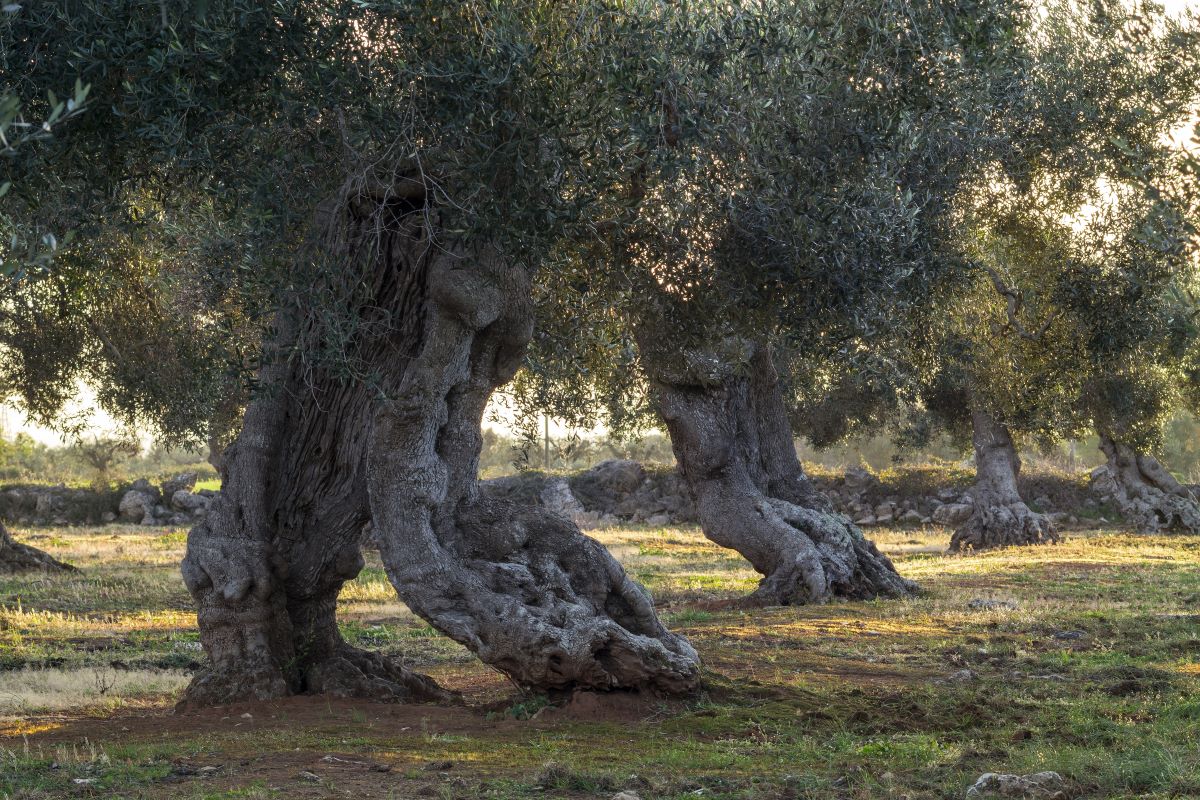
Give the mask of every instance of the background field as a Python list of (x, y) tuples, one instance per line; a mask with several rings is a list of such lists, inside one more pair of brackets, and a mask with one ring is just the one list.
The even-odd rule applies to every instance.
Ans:
[(608, 797), (625, 788), (647, 798), (960, 798), (980, 772), (1058, 770), (1071, 781), (1071, 796), (1172, 798), (1200, 796), (1200, 537), (1140, 537), (1109, 530), (1073, 537), (1064, 545), (959, 558), (942, 555), (948, 531), (873, 530), (872, 536), (926, 592), (915, 600), (753, 610), (731, 605), (757, 581), (742, 559), (709, 543), (693, 528), (624, 528), (593, 531), (653, 593), (668, 624), (689, 636), (705, 660), (705, 693), (689, 702), (582, 697), (563, 709), (546, 708), (547, 698), (521, 695), (506, 680), (416, 618), (397, 600), (376, 557), (340, 599), (346, 637), (358, 646), (382, 649), (467, 695), (469, 709), (377, 705), (313, 698), (172, 716), (175, 696), (201, 658), (191, 603), (177, 572), (186, 534), (182, 530), (112, 527), (14, 530), (15, 535), (83, 568), (76, 575), (0, 577), (0, 798), (88, 797), (175, 798), (272, 797)]

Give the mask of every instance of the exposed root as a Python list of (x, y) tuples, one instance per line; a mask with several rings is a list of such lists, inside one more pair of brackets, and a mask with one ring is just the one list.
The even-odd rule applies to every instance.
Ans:
[(973, 515), (952, 534), (949, 552), (977, 551), (1017, 546), (1052, 544), (1059, 542), (1060, 538), (1054, 525), (1047, 516), (1033, 511), (1023, 502), (1007, 504), (985, 504), (977, 501)]
[(836, 596), (851, 599), (896, 598), (916, 594), (917, 585), (897, 573), (891, 561), (844, 515), (805, 508), (782, 500), (766, 499), (758, 508), (764, 524), (776, 529), (773, 536), (776, 542), (775, 567), (762, 579), (758, 588), (748, 599), (764, 605), (787, 605), (824, 602)]
[(19, 543), (12, 539), (4, 525), (0, 522), (0, 574), (12, 574), (31, 571), (77, 571), (76, 567), (56, 559), (44, 551), (31, 546)]
[(462, 702), (461, 695), (443, 688), (426, 675), (408, 670), (383, 654), (363, 650), (343, 643), (331, 656), (308, 664), (303, 679), (305, 694), (328, 694), (335, 697), (368, 699), (379, 702), (458, 704)]

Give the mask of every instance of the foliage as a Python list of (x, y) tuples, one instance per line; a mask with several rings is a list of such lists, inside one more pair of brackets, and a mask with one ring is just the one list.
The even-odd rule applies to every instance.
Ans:
[(1102, 2), (1079, 6), (1064, 3), (1047, 6), (1037, 29), (1038, 67), (1028, 77), (1037, 105), (1002, 122), (1017, 129), (1015, 158), (992, 165), (958, 201), (964, 225), (960, 245), (976, 267), (974, 280), (960, 292), (943, 296), (941, 324), (935, 326), (940, 357), (926, 388), (924, 410), (946, 427), (961, 432), (973, 407), (985, 410), (1027, 441), (1045, 446), (1062, 437), (1077, 438), (1096, 428), (1147, 447), (1159, 444), (1162, 421), (1179, 405), (1184, 358), (1196, 331), (1179, 290), (1197, 280), (1196, 218), (1189, 213), (1182, 157), (1170, 134), (1191, 116), (1200, 93), (1200, 27), (1194, 19), (1166, 17), (1156, 4)]

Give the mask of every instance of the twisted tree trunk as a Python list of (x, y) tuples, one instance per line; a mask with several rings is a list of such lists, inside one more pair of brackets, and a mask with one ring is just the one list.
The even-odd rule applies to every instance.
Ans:
[[(892, 564), (846, 516), (834, 512), (828, 500), (810, 483), (796, 455), (790, 425), (769, 348), (759, 345), (751, 354), (748, 373), (740, 376), (727, 367), (713, 371), (714, 360), (706, 360), (706, 369), (678, 370), (651, 367), (660, 406), (681, 473), (694, 496), (703, 531), (710, 540), (741, 553), (764, 577), (749, 600), (766, 605), (822, 602), (834, 596), (856, 599), (905, 596), (916, 592), (915, 584), (899, 575)], [(646, 363), (663, 366), (668, 360), (653, 356)]]
[[(419, 290), (412, 275), (375, 268), (374, 258), (335, 273), (327, 290), (346, 304), (339, 311), (361, 331), (345, 360), (369, 365), (375, 380), (349, 380), (342, 363), (316, 357), (324, 329), (312, 311), (296, 306), (281, 313), (258, 380), (263, 389), (248, 405), (240, 433), (222, 455), (223, 486), (205, 519), (190, 532), (182, 575), (198, 606), (201, 639), (211, 664), (192, 681), (183, 706), (221, 705), (245, 699), (266, 699), (304, 692), (387, 699), (448, 701), (454, 698), (424, 676), (412, 673), (378, 655), (351, 647), (342, 639), (335, 620), (336, 599), (343, 584), (356, 576), (363, 566), (359, 538), (370, 513), (366, 487), (366, 461), (371, 421), (379, 394), (395, 386), (411, 355), (410, 339), (417, 327), (408, 297)], [(382, 226), (381, 249), (406, 248), (417, 225), (399, 198), (349, 222), (348, 228)], [(346, 234), (340, 214), (328, 206), (326, 224)]]
[(505, 264), (488, 252), (431, 252), (420, 264), (427, 289), (419, 318), (423, 321), (420, 347), (397, 394), (376, 413), (369, 474), (373, 523), (389, 578), (412, 610), (519, 684), (546, 690), (630, 688), (686, 694), (698, 686), (699, 658), (687, 641), (667, 631), (657, 618), (649, 594), (627, 576), (613, 557), (566, 518), (531, 507), (481, 496), (477, 483), (482, 413), (491, 393), (515, 374), (533, 330), (529, 278), (521, 268)]
[(8, 574), (39, 570), (46, 571), (77, 571), (74, 566), (57, 560), (47, 553), (37, 548), (16, 542), (11, 536), (4, 525), (0, 522), (0, 574)]
[(1107, 458), (1107, 470), (1114, 484), (1112, 495), (1123, 516), (1141, 533), (1169, 531), (1192, 533), (1200, 533), (1200, 506), (1193, 492), (1179, 483), (1153, 456), (1139, 453), (1103, 431), (1100, 435), (1100, 448)]
[(1059, 538), (1050, 520), (1044, 515), (1032, 511), (1020, 497), (1017, 480), (1021, 465), (1012, 437), (1007, 427), (984, 411), (974, 410), (972, 414), (973, 436), (977, 477), (972, 493), (974, 504), (971, 516), (952, 536), (949, 549), (953, 552), (1058, 542)]
[[(454, 699), (428, 679), (344, 643), (335, 624), (336, 594), (362, 567), (359, 538), (370, 516), (392, 582), (413, 610), (522, 684), (545, 689), (644, 687), (686, 692), (697, 684), (698, 660), (688, 643), (662, 629), (646, 591), (630, 581), (605, 549), (559, 517), (479, 499), (475, 484), (482, 409), (493, 388), (509, 378), (523, 354), (532, 324), (528, 282), (518, 270), (510, 274), (493, 259), (451, 255), (428, 238), (429, 217), (409, 198), (350, 189), (327, 214), (331, 232), (325, 250), (339, 262), (328, 279), (343, 321), (355, 323), (352, 349), (329, 365), (313, 356), (325, 331), (307, 308), (281, 318), (276, 354), (261, 371), (265, 391), (248, 406), (242, 431), (224, 455), (225, 482), (207, 517), (190, 534), (183, 575), (200, 608), (201, 639), (213, 665), (190, 686), (184, 704), (214, 704), (300, 692), (441, 701)], [(346, 378), (347, 365), (362, 377)]]

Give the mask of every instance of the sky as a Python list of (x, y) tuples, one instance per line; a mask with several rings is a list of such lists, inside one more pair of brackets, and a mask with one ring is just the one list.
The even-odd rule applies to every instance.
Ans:
[[(64, 440), (56, 431), (32, 424), (15, 407), (0, 405), (0, 437), (11, 438), (18, 432), (24, 432), (41, 442), (51, 445), (63, 444)], [(69, 416), (86, 415), (92, 432), (100, 436), (115, 431), (117, 426), (109, 415), (95, 407), (95, 396), (87, 387), (81, 385), (78, 397), (68, 410)], [(1178, 13), (1190, 8), (1200, 13), (1200, 0), (1159, 0), (1169, 13)], [(494, 405), (487, 417), (504, 417), (504, 410)], [(562, 435), (567, 431), (559, 425), (551, 424), (551, 435)], [(148, 445), (151, 440), (149, 435), (142, 435), (143, 444)], [(501, 424), (493, 427), (506, 428)]]

